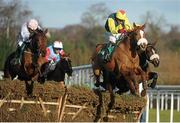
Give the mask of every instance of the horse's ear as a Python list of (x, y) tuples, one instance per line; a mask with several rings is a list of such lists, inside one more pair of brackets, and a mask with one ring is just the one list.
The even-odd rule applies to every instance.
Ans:
[(44, 31), (45, 35), (48, 31), (48, 29), (45, 29)]
[(70, 53), (67, 53), (66, 56), (69, 57), (70, 57)]
[(49, 30), (48, 32), (48, 29), (45, 29), (44, 32), (44, 33), (48, 39), (49, 38), (51, 37)]
[(154, 41), (152, 44), (155, 48), (155, 44), (156, 45), (158, 41)]
[(133, 27), (136, 28), (137, 27), (134, 21), (133, 23)]
[(141, 28), (143, 31), (145, 29), (146, 23), (142, 25)]

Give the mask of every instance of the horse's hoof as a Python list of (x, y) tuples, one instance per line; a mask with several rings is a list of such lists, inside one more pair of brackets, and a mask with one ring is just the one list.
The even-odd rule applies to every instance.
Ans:
[(103, 121), (106, 122), (108, 122), (108, 117), (106, 116), (107, 117), (103, 117)]
[(65, 88), (66, 87), (64, 83), (65, 82), (60, 82), (59, 85), (60, 88)]
[(141, 92), (141, 96), (143, 97), (146, 96), (147, 92), (148, 91), (144, 90)]
[(45, 82), (45, 77), (40, 77), (39, 76), (38, 81), (40, 84), (44, 84)]
[(150, 85), (150, 86), (153, 90), (156, 86), (156, 82), (154, 80)]
[(95, 87), (99, 87), (100, 85), (100, 83), (95, 83), (95, 85), (94, 83)]

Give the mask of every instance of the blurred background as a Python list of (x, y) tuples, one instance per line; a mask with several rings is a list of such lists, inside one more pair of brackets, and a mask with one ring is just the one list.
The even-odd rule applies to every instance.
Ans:
[(3, 70), (4, 63), (7, 56), (16, 49), (16, 40), (22, 24), (31, 18), (36, 18), (40, 23), (43, 28), (48, 28), (51, 36), (48, 41), (48, 45), (49, 44), (56, 40), (60, 40), (63, 42), (65, 51), (71, 54), (71, 57), (73, 66), (85, 65), (91, 63), (90, 58), (92, 53), (95, 48), (96, 44), (104, 42), (104, 34), (105, 32), (104, 25), (107, 18), (112, 12), (115, 12), (119, 9), (124, 9), (127, 13), (128, 18), (131, 23), (143, 24), (146, 23), (146, 37), (149, 42), (157, 41), (156, 47), (160, 56), (161, 63), (159, 67), (155, 68), (151, 67), (153, 70), (158, 72), (159, 76), (158, 84), (174, 85), (179, 84), (180, 76), (180, 64), (179, 60), (180, 56), (180, 16), (178, 13), (180, 10), (180, 1), (178, 0), (118, 0), (49, 0), (0, 0), (0, 66), (0, 70)]

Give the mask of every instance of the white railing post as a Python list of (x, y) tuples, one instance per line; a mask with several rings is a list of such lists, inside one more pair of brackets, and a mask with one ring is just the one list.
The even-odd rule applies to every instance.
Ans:
[(149, 94), (147, 94), (147, 99), (146, 112), (146, 123), (150, 122), (149, 121)]
[(168, 108), (168, 94), (166, 92), (165, 97), (165, 110), (169, 109)]
[(78, 75), (78, 85), (82, 85), (80, 84), (81, 82), (81, 70), (79, 70)]
[(161, 97), (161, 111), (164, 110), (164, 94), (162, 92)]
[(171, 105), (170, 118), (170, 123), (173, 123), (173, 115), (174, 103), (174, 95), (175, 94), (171, 93)]
[(150, 93), (150, 109), (154, 108), (153, 107), (153, 93)]
[(180, 109), (180, 95), (177, 95), (177, 110), (179, 113)]
[(156, 104), (156, 109), (157, 107), (156, 116), (156, 122), (159, 123), (160, 121), (160, 117), (159, 106), (159, 102), (160, 98), (159, 100), (160, 96), (159, 98), (159, 93), (158, 91), (157, 96), (156, 101), (157, 99)]

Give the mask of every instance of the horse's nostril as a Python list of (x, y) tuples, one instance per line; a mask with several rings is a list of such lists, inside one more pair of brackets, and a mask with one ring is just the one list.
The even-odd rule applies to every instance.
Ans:
[(161, 62), (157, 59), (155, 59), (153, 64), (154, 64), (155, 67), (158, 67), (160, 63)]

